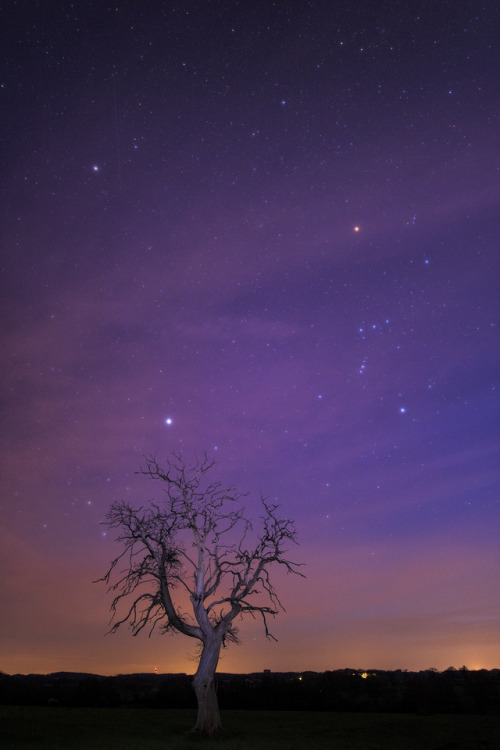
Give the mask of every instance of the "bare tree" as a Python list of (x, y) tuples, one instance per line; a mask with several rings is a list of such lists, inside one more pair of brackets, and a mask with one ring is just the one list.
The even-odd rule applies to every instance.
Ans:
[[(297, 541), (293, 521), (277, 516), (278, 506), (262, 498), (259, 528), (255, 529), (239, 503), (243, 496), (232, 486), (225, 487), (218, 481), (211, 481), (207, 476), (215, 463), (206, 457), (189, 466), (181, 455), (175, 454), (163, 470), (154, 458), (147, 459), (145, 468), (139, 472), (163, 483), (164, 494), (163, 501), (135, 509), (125, 502), (113, 503), (107, 515), (105, 524), (120, 531), (117, 540), (124, 544), (124, 550), (111, 564), (105, 576), (99, 580), (106, 582), (113, 595), (111, 633), (127, 622), (135, 636), (146, 627), (151, 633), (157, 624), (165, 631), (176, 631), (199, 641), (201, 654), (193, 683), (198, 703), (198, 713), (194, 731), (212, 734), (222, 729), (214, 678), (222, 647), (239, 640), (235, 622), (246, 614), (262, 617), (266, 636), (275, 640), (268, 627), (268, 619), (284, 609), (270, 578), (270, 568), (280, 565), (289, 573), (301, 575), (298, 564), (288, 559), (288, 545)], [(192, 614), (183, 610), (190, 606)]]

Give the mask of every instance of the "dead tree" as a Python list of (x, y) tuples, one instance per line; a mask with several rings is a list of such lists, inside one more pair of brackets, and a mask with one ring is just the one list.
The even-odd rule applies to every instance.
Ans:
[(270, 569), (280, 565), (289, 573), (301, 575), (298, 564), (288, 559), (288, 547), (297, 540), (293, 521), (278, 517), (278, 506), (262, 498), (258, 529), (254, 527), (239, 502), (243, 496), (233, 486), (225, 487), (218, 481), (210, 481), (208, 475), (214, 463), (206, 457), (190, 466), (176, 453), (163, 470), (155, 458), (147, 459), (145, 467), (139, 473), (162, 482), (164, 493), (161, 501), (137, 508), (123, 502), (113, 503), (104, 523), (119, 531), (117, 540), (125, 546), (102, 579), (113, 593), (111, 633), (127, 622), (135, 636), (145, 628), (152, 632), (157, 624), (164, 631), (176, 631), (199, 641), (201, 653), (193, 684), (199, 706), (194, 730), (213, 735), (222, 729), (214, 678), (222, 647), (238, 640), (236, 622), (246, 614), (262, 617), (266, 636), (275, 640), (268, 627), (270, 617), (274, 617), (283, 607), (271, 580)]

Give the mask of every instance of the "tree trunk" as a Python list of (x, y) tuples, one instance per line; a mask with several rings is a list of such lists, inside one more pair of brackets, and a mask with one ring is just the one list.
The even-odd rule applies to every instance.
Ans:
[(222, 727), (214, 679), (215, 673), (219, 658), (221, 646), (221, 639), (215, 638), (206, 641), (203, 645), (203, 649), (198, 668), (193, 680), (193, 686), (197, 697), (198, 707), (197, 720), (193, 731), (211, 735), (221, 731)]

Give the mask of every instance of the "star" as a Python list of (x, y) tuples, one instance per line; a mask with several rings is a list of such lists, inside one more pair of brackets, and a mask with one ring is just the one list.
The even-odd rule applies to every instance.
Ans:
[(173, 419), (169, 417), (166, 417), (164, 421), (167, 426), (169, 426), (173, 424)]

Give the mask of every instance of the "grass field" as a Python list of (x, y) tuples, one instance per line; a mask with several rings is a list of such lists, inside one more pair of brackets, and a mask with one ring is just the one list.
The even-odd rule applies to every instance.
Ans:
[(0, 706), (0, 737), (3, 750), (183, 750), (200, 747), (223, 750), (345, 750), (497, 750), (500, 746), (500, 722), (497, 716), (446, 715), (426, 716), (387, 714), (239, 711), (223, 712), (225, 731), (221, 737), (209, 739), (186, 733), (194, 723), (195, 715), (193, 711), (140, 709), (93, 709), (50, 707), (22, 707)]

